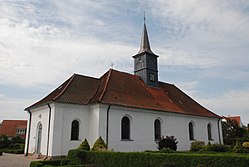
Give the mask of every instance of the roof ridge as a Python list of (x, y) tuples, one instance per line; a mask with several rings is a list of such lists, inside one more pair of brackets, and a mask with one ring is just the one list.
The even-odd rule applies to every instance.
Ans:
[[(91, 102), (94, 98), (99, 90), (100, 86), (100, 83), (98, 83), (98, 85), (97, 89), (96, 89), (94, 94), (92, 96), (88, 101), (87, 104), (91, 103)], [(97, 78), (95, 79), (99, 80), (101, 79)]]
[(92, 79), (100, 79), (95, 77), (94, 77), (82, 74), (74, 73), (75, 76), (84, 77)]
[(107, 88), (107, 86), (109, 82), (112, 70), (111, 68), (108, 73), (107, 80), (106, 80), (104, 88), (102, 92), (98, 101), (100, 102), (102, 100)]
[[(69, 81), (62, 91), (56, 96), (51, 100), (53, 101), (60, 97), (66, 90), (70, 84), (77, 74), (73, 74), (73, 77), (72, 75)], [(59, 87), (60, 87), (60, 86), (59, 85)]]

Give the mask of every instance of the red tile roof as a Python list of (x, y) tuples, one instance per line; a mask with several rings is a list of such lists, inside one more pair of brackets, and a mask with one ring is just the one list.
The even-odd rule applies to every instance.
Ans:
[(27, 121), (25, 120), (3, 120), (3, 121), (0, 127), (0, 135), (5, 135), (9, 137), (13, 137), (16, 136), (17, 130), (18, 129), (26, 129), (27, 127)]
[(195, 115), (209, 117), (214, 117), (218, 118), (219, 116), (206, 109), (191, 98), (174, 85), (162, 82), (159, 82), (159, 87), (151, 87), (147, 86), (139, 76), (134, 75), (114, 70), (108, 70), (102, 77), (98, 79), (75, 74), (66, 81), (60, 86), (47, 96), (43, 99), (34, 104), (24, 110), (31, 109), (50, 102), (55, 102), (77, 104), (88, 104), (99, 103), (116, 105), (136, 108), (153, 110), (183, 114)]
[(241, 125), (241, 120), (240, 116), (224, 116), (225, 119), (234, 120), (239, 124), (237, 125)]

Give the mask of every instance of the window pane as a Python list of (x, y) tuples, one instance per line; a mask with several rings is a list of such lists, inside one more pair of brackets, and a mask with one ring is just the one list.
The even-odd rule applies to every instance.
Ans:
[(207, 127), (208, 135), (208, 140), (212, 140), (212, 138), (211, 125), (209, 123)]
[(154, 133), (155, 140), (159, 140), (161, 136), (161, 123), (157, 118), (154, 123), (154, 131), (155, 135)]
[(124, 117), (122, 118), (121, 129), (121, 139), (130, 139), (130, 121), (128, 117)]
[(190, 121), (189, 126), (189, 138), (190, 140), (194, 140), (194, 132), (193, 125)]
[(76, 120), (75, 119), (72, 123), (71, 132), (71, 140), (78, 140), (79, 138), (79, 122)]

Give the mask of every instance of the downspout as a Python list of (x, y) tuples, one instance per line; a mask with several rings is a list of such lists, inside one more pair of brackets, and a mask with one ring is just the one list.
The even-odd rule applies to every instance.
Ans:
[(28, 156), (29, 144), (30, 136), (31, 122), (31, 117), (32, 115), (29, 109), (27, 109), (27, 111), (29, 114), (29, 127), (27, 139), (27, 143), (26, 152), (25, 156)]
[(106, 145), (108, 150), (108, 138), (109, 134), (108, 136), (109, 130), (109, 113), (111, 106), (112, 105), (109, 105), (107, 110), (107, 114), (106, 125)]
[(50, 128), (51, 116), (51, 106), (48, 104), (50, 103), (47, 104), (49, 108), (49, 113), (48, 126), (48, 130), (47, 143), (47, 149), (46, 158), (45, 159), (49, 158), (48, 157), (49, 145), (50, 132)]
[(220, 117), (217, 122), (218, 128), (219, 141), (220, 145), (221, 144), (220, 131), (220, 127), (219, 123), (221, 119)]

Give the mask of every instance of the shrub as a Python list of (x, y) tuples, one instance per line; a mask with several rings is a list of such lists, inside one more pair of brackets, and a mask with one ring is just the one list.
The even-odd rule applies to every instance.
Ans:
[(242, 145), (244, 148), (249, 149), (249, 142), (244, 142)]
[(76, 154), (80, 161), (79, 162), (80, 165), (85, 162), (86, 156), (86, 151), (85, 150), (81, 150), (76, 153), (78, 154)]
[(177, 143), (179, 143), (175, 140), (178, 140), (173, 136), (165, 136), (167, 137), (162, 136), (158, 144), (158, 149), (160, 150), (164, 148), (169, 148), (175, 151), (177, 150)]
[(0, 150), (3, 152), (8, 153), (20, 154), (23, 154), (24, 153), (24, 149), (19, 149), (9, 148), (5, 148)]
[(95, 142), (91, 150), (94, 151), (102, 151), (107, 150), (107, 147), (105, 143), (101, 137), (99, 137)]
[(174, 153), (175, 151), (169, 148), (162, 148), (160, 151), (160, 153)]
[(50, 167), (55, 166), (59, 166), (61, 162), (61, 160), (47, 160), (45, 161), (33, 161), (30, 163), (30, 167), (39, 167), (48, 166), (46, 167), (52, 166)]
[(26, 144), (21, 143), (19, 145), (20, 149), (23, 149), (24, 151), (25, 145)]
[(14, 145), (13, 144), (9, 144), (9, 148), (14, 148)]
[(18, 143), (16, 143), (12, 146), (16, 149), (20, 148), (20, 144)]
[(24, 150), (22, 149), (16, 149), (18, 150), (14, 150), (13, 153), (16, 154), (23, 154), (24, 152)]
[(67, 165), (69, 165), (67, 164), (71, 161), (67, 159), (62, 159), (60, 163), (60, 166)]
[(30, 163), (30, 167), (43, 167), (43, 164), (41, 162), (43, 161), (33, 161)]
[(0, 138), (0, 148), (8, 148), (10, 143), (11, 143), (9, 139), (8, 141), (8, 137), (5, 135), (1, 135)]
[(205, 151), (222, 152), (226, 152), (230, 150), (230, 147), (226, 145), (219, 144), (215, 143), (216, 144), (207, 144), (206, 148), (205, 146)]
[(83, 150), (89, 151), (90, 149), (89, 143), (88, 142), (86, 138), (80, 145), (78, 148), (78, 149)]
[[(77, 165), (82, 164), (86, 154), (85, 153), (87, 151), (76, 149), (71, 149), (73, 150), (69, 150), (68, 155), (67, 157), (70, 162), (67, 164), (73, 165)], [(84, 152), (84, 153), (80, 153), (83, 152)], [(84, 157), (81, 157), (82, 156)]]
[[(62, 167), (87, 167), (84, 165), (62, 165), (64, 166), (59, 166)], [(42, 167), (56, 167), (58, 166), (49, 165), (45, 165)]]
[(233, 149), (234, 152), (237, 153), (243, 153), (244, 151), (244, 149), (239, 140), (238, 141), (237, 139), (236, 144)]
[(249, 156), (240, 156), (232, 154), (200, 154), (178, 153), (164, 154), (160, 153), (154, 154), (156, 153), (135, 152), (131, 153), (115, 152), (91, 152), (85, 151), (86, 155), (86, 163), (94, 166), (109, 167), (149, 167), (208, 167), (215, 167), (219, 166), (234, 167), (234, 166), (247, 167), (249, 163)]
[(190, 151), (198, 151), (204, 148), (205, 146), (205, 142), (201, 141), (195, 141), (193, 142), (192, 142), (190, 147)]
[(19, 143), (24, 143), (26, 141), (24, 139), (19, 136), (16, 136), (12, 138), (11, 141), (12, 144)]

